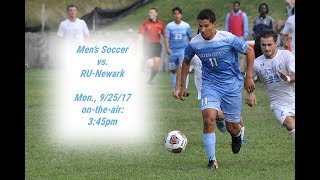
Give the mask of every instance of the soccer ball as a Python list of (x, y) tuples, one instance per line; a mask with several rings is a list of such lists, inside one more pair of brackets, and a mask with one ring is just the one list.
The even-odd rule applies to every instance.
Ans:
[(165, 142), (165, 147), (169, 152), (177, 154), (178, 153), (180, 153), (185, 150), (187, 143), (187, 138), (185, 134), (180, 131), (176, 130), (170, 132), (166, 135)]

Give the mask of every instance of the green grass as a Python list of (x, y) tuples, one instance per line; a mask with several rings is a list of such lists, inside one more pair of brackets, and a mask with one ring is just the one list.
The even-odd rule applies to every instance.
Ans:
[[(129, 28), (133, 29), (137, 29), (143, 20), (149, 17), (148, 12), (149, 8), (154, 7), (158, 8), (159, 12), (159, 19), (163, 20), (166, 23), (172, 21), (171, 10), (174, 6), (180, 6), (183, 10), (183, 20), (189, 23), (192, 29), (197, 29), (198, 24), (196, 20), (196, 16), (201, 9), (210, 8), (216, 13), (217, 21), (217, 29), (224, 29), (225, 16), (232, 8), (232, 1), (216, 0), (160, 0), (153, 0), (138, 9), (132, 11), (127, 15), (114, 22), (113, 24), (101, 28), (100, 31), (116, 30), (120, 29), (121, 30)], [(99, 7), (103, 9), (108, 9), (125, 7), (125, 6), (134, 2), (134, 0), (109, 0), (105, 1), (87, 0), (68, 1), (56, 0), (54, 1), (44, 0), (46, 6), (47, 18), (46, 22), (53, 30), (57, 29), (60, 21), (64, 20), (66, 17), (66, 13), (65, 9), (67, 4), (71, 2), (76, 2), (79, 6), (79, 11), (78, 13), (79, 17), (92, 11), (95, 7)], [(254, 18), (259, 15), (258, 10), (259, 4), (264, 2), (268, 4), (269, 8), (269, 15), (276, 20), (286, 20), (285, 11), (285, 1), (281, 0), (266, 0), (250, 1), (240, 0), (242, 10), (247, 13), (249, 22), (249, 29), (252, 30)], [(26, 21), (29, 26), (41, 24), (41, 0), (27, 0), (25, 8)]]
[[(238, 154), (232, 154), (231, 149), (231, 139), (228, 133), (215, 132), (217, 136), (216, 153), (220, 168), (216, 171), (209, 171), (205, 169), (207, 161), (201, 138), (203, 125), (200, 110), (199, 102), (196, 98), (196, 91), (193, 80), (193, 73), (190, 77), (190, 97), (185, 101), (172, 99), (169, 74), (163, 71), (157, 75), (155, 84), (152, 88), (154, 92), (150, 99), (157, 107), (153, 111), (157, 126), (152, 135), (152, 143), (142, 147), (131, 147), (130, 149), (102, 146), (97, 149), (88, 148), (80, 149), (61, 145), (50, 140), (51, 123), (55, 113), (54, 103), (49, 98), (56, 95), (51, 85), (55, 80), (55, 70), (27, 69), (25, 73), (26, 102), (25, 107), (25, 175), (26, 179), (253, 179), (286, 179), (291, 180), (295, 179), (295, 155), (294, 146), (290, 137), (285, 128), (280, 126), (270, 110), (267, 96), (261, 83), (256, 83), (256, 94), (258, 99), (257, 106), (251, 107), (243, 104), (243, 116), (246, 129), (245, 134), (247, 144), (243, 146)], [(165, 134), (174, 129), (184, 131), (188, 138), (188, 144), (185, 151), (180, 154), (172, 154), (166, 151), (163, 143)]]

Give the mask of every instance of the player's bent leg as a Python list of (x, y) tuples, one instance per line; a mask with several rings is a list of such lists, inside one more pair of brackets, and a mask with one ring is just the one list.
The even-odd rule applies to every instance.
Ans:
[[(172, 90), (172, 95), (174, 96), (175, 89), (176, 89), (177, 75), (179, 66), (180, 65), (176, 63), (177, 59), (177, 57), (176, 56), (171, 54), (171, 55), (168, 56), (168, 68), (170, 72), (170, 79)], [(178, 80), (179, 82), (181, 81), (179, 80)], [(179, 88), (177, 88), (177, 89), (181, 89)]]
[(289, 133), (294, 143), (295, 143), (295, 129), (293, 129), (289, 131)]
[(216, 120), (216, 125), (219, 130), (223, 133), (227, 132), (226, 131), (226, 129), (225, 120), (221, 120), (221, 121)]
[(144, 63), (143, 72), (144, 70), (146, 81), (147, 79), (149, 84), (150, 75), (151, 75), (154, 64), (153, 62), (153, 58), (150, 58), (144, 61)]
[(286, 117), (283, 124), (285, 126), (289, 133), (293, 141), (295, 142), (295, 116), (286, 116)]
[(160, 57), (154, 57), (153, 60), (153, 66), (151, 70), (150, 77), (148, 83), (150, 84), (151, 82), (155, 77), (159, 70), (160, 64), (161, 60), (160, 62)]
[(226, 121), (226, 123), (227, 129), (231, 136), (232, 140), (231, 149), (232, 147), (232, 152), (235, 154), (239, 152), (241, 148), (242, 143), (241, 136), (241, 124), (240, 126), (239, 122), (230, 122)]
[(240, 126), (239, 122), (231, 122), (227, 120), (226, 119), (226, 124), (227, 130), (230, 134), (231, 136), (235, 136), (240, 135), (241, 131), (241, 124)]
[(160, 57), (154, 57), (153, 60), (154, 63), (153, 70), (155, 73), (158, 73), (160, 67), (161, 61)]
[(176, 83), (177, 69), (173, 69), (171, 70), (170, 71), (170, 78), (172, 90), (172, 95), (174, 95), (174, 94)]
[(223, 119), (225, 118), (223, 113), (220, 108), (217, 112), (216, 120), (219, 121), (225, 120)]
[(224, 118), (224, 115), (221, 110), (218, 110), (216, 120), (216, 125), (219, 130), (223, 133), (227, 132), (226, 131), (226, 126)]
[(295, 112), (294, 107), (283, 106), (279, 106), (275, 105), (273, 106), (271, 106), (271, 110), (272, 110), (277, 119), (280, 123), (282, 125), (288, 130), (290, 135), (294, 142), (295, 142)]
[(144, 68), (147, 69), (152, 69), (154, 67), (154, 63), (153, 58), (150, 58), (146, 60), (144, 64)]
[(238, 153), (240, 151), (242, 143), (241, 138), (241, 127), (240, 122), (241, 118), (242, 98), (243, 82), (238, 81), (238, 87), (239, 87), (237, 92), (228, 94), (228, 95), (223, 97), (223, 100), (220, 106), (223, 111), (225, 118), (227, 130), (231, 136), (232, 142), (231, 147), (234, 154)]

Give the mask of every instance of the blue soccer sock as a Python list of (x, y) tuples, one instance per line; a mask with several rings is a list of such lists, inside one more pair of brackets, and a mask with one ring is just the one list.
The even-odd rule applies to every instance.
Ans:
[(216, 137), (215, 133), (210, 133), (206, 134), (203, 134), (203, 141), (206, 152), (206, 154), (209, 160), (213, 160), (216, 161), (215, 150), (216, 141)]
[(170, 75), (171, 85), (173, 89), (174, 90), (175, 90), (176, 80), (176, 73), (174, 73), (174, 74), (170, 72)]

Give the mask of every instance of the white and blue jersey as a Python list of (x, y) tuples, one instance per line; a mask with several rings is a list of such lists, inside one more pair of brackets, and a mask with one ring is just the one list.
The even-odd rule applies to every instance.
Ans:
[(184, 50), (187, 45), (188, 45), (189, 39), (190, 38), (191, 40), (192, 36), (192, 33), (191, 28), (189, 24), (183, 21), (182, 20), (180, 24), (176, 24), (173, 20), (172, 22), (168, 23), (166, 27), (165, 36), (169, 37), (169, 47), (171, 50), (173, 54), (178, 53), (184, 53)]
[(249, 46), (247, 43), (231, 33), (226, 31), (218, 31), (218, 29), (213, 39), (205, 40), (200, 33), (193, 38), (192, 38), (185, 50), (185, 58), (190, 61), (195, 54), (199, 57), (202, 63), (202, 88), (201, 90), (202, 110), (208, 108), (213, 108), (218, 110), (220, 106), (225, 115), (227, 121), (239, 122), (240, 121), (242, 101), (243, 77), (238, 66), (238, 52), (244, 54)]
[(173, 20), (172, 22), (168, 23), (166, 27), (165, 36), (169, 37), (169, 47), (171, 51), (171, 55), (168, 57), (169, 65), (169, 70), (176, 69), (183, 64), (182, 63), (184, 56), (184, 50), (187, 45), (188, 45), (189, 39), (190, 38), (191, 40), (192, 36), (192, 33), (191, 28), (189, 24), (183, 21), (182, 20), (180, 24), (176, 24)]

